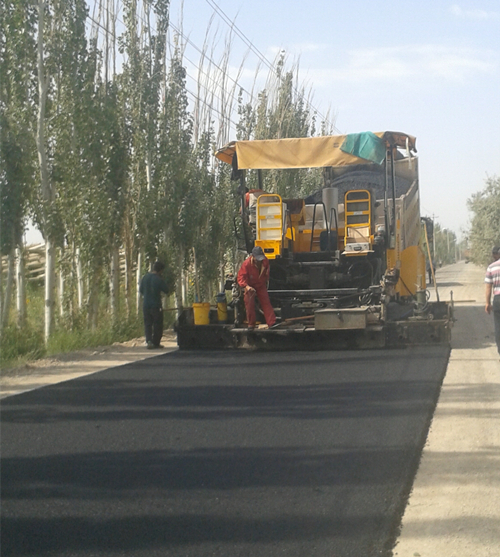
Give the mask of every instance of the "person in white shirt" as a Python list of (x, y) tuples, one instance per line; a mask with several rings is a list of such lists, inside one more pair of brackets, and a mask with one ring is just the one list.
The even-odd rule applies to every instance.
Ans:
[(488, 266), (485, 277), (486, 289), (486, 300), (485, 311), (489, 314), (493, 313), (495, 329), (495, 336), (498, 352), (500, 355), (500, 246), (495, 246), (492, 251), (492, 254), (494, 261)]

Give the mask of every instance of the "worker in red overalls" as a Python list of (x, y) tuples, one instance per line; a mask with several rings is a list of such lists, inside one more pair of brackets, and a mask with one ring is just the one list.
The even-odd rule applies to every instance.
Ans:
[(268, 295), (267, 286), (270, 271), (269, 266), (269, 262), (260, 246), (253, 247), (251, 254), (243, 263), (238, 273), (237, 278), (238, 285), (244, 290), (244, 301), (246, 310), (248, 326), (249, 330), (255, 328), (256, 320), (255, 297), (257, 296), (268, 326), (271, 327), (276, 323), (276, 317)]

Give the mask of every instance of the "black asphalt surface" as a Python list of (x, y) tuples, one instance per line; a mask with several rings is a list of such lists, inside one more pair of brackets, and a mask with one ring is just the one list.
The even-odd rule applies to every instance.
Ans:
[(367, 557), (391, 554), (399, 522), (416, 469), (447, 364), (449, 349), (441, 347), (415, 347), (404, 350), (384, 351), (264, 353), (239, 351), (211, 352), (174, 352), (2, 400), (2, 521), (1, 526), (2, 556), (140, 556), (149, 557), (236, 556)]

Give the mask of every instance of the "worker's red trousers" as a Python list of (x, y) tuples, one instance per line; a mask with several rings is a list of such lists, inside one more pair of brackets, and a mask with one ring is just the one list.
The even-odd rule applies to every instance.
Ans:
[(250, 327), (254, 327), (256, 323), (256, 318), (255, 297), (257, 296), (267, 324), (270, 327), (274, 325), (276, 321), (275, 313), (270, 301), (267, 289), (265, 284), (255, 288), (255, 291), (250, 290), (245, 292), (244, 297), (248, 326)]

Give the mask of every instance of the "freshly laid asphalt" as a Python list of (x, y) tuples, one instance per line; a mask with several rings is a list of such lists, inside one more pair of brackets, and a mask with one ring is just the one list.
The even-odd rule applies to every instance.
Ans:
[(366, 557), (390, 555), (433, 414), (449, 356), (447, 347), (415, 347), (404, 350), (383, 351), (264, 353), (242, 352), (174, 352), (8, 398), (2, 401), (2, 556), (231, 556), (291, 556)]

